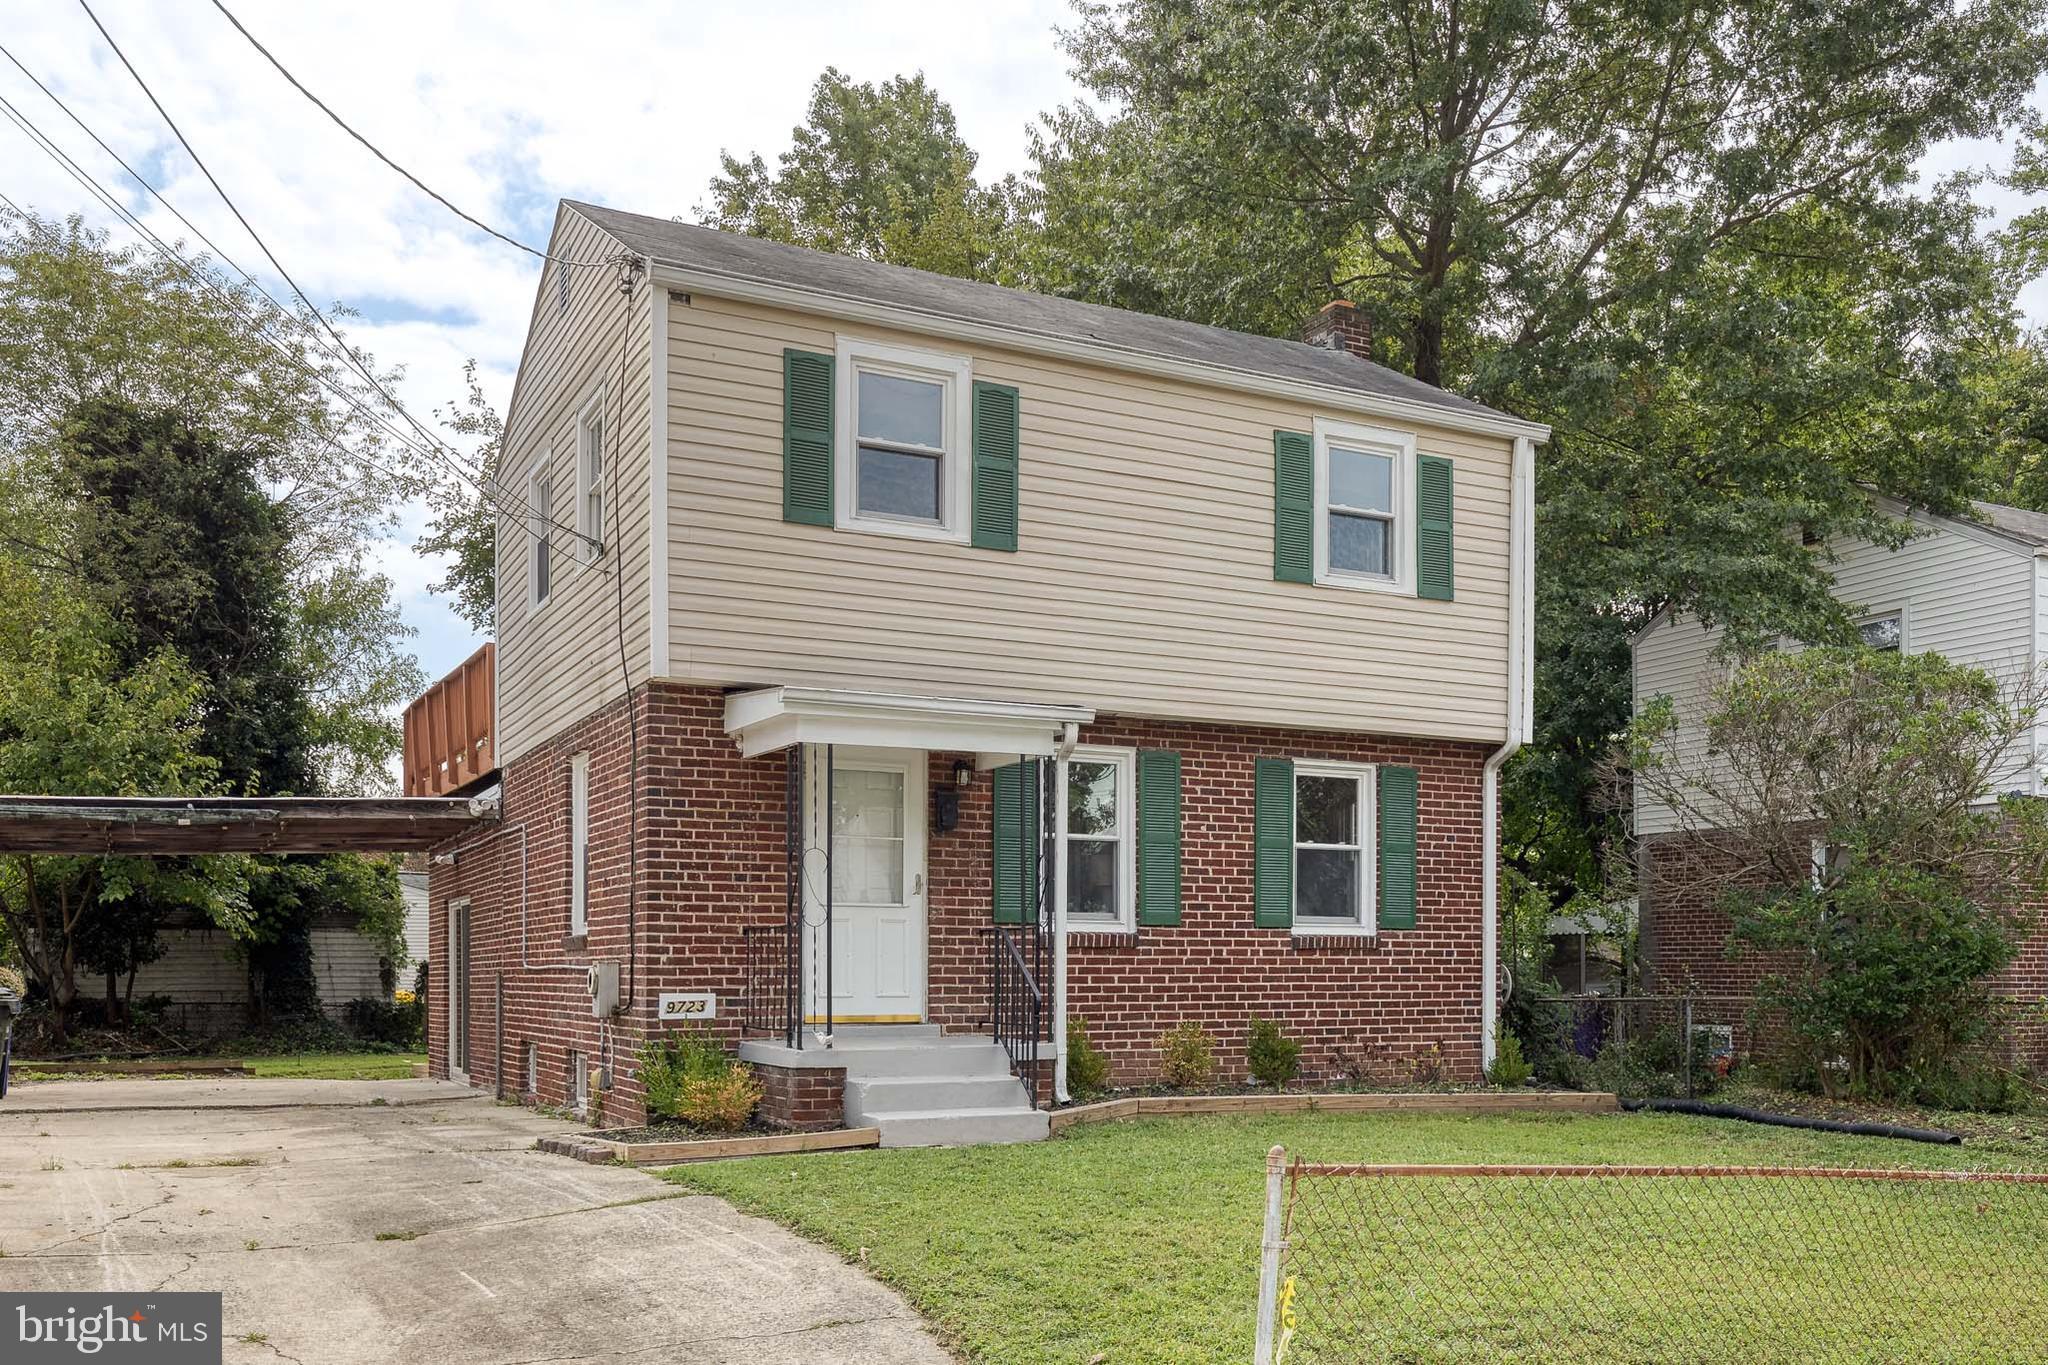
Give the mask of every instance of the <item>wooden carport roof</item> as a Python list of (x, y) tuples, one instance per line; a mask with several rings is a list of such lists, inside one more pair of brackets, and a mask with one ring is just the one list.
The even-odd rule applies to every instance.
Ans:
[(292, 853), (427, 851), (483, 822), (499, 818), (496, 798), (360, 797), (222, 798), (0, 795), (0, 853), (167, 856), (231, 852)]

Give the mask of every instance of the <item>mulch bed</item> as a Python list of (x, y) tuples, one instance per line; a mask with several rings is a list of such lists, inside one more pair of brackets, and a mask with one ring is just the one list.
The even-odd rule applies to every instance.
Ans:
[(734, 1137), (779, 1135), (787, 1131), (770, 1125), (755, 1117), (744, 1127), (736, 1130), (714, 1131), (671, 1120), (635, 1127), (594, 1130), (574, 1135), (579, 1137), (626, 1143), (678, 1142), (721, 1139)]

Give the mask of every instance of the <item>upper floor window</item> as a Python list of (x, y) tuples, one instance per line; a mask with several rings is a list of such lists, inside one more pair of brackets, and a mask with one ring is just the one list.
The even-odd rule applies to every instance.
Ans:
[(1064, 890), (1069, 926), (1075, 929), (1134, 929), (1135, 881), (1135, 753), (1129, 748), (1077, 747), (1066, 767), (1066, 874)]
[(1903, 613), (1896, 611), (1868, 619), (1859, 624), (1858, 629), (1863, 644), (1871, 649), (1887, 652), (1900, 652), (1903, 645)]
[(529, 603), (536, 607), (545, 603), (551, 594), (551, 556), (552, 476), (545, 459), (531, 473), (528, 481)]
[(835, 455), (836, 518), (840, 527), (956, 541), (967, 539), (969, 475), (966, 445), (969, 428), (970, 365), (967, 359), (840, 339), (837, 356), (843, 421)]
[(1315, 570), (1316, 582), (1406, 593), (1413, 593), (1415, 440), (1411, 434), (1318, 419), (1315, 425)]
[(1297, 760), (1294, 766), (1295, 828), (1294, 922), (1298, 929), (1371, 931), (1375, 924), (1372, 888), (1374, 769), (1365, 765)]
[(601, 555), (605, 539), (605, 476), (604, 423), (601, 400), (594, 400), (581, 416), (578, 423), (578, 507), (577, 529), (582, 538), (583, 557), (587, 563)]

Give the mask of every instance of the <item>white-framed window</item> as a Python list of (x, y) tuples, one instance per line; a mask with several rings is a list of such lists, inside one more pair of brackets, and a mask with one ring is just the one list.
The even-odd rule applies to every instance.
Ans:
[(568, 1054), (569, 1077), (568, 1094), (573, 1111), (580, 1116), (587, 1116), (589, 1109), (589, 1072), (584, 1053), (571, 1050)]
[(1898, 653), (1903, 651), (1905, 640), (1905, 620), (1903, 610), (1895, 610), (1866, 618), (1859, 623), (1858, 631), (1863, 645), (1877, 651)]
[(539, 1050), (537, 1042), (529, 1041), (525, 1045), (525, 1094), (538, 1094), (539, 1070)]
[(1298, 759), (1294, 765), (1294, 925), (1297, 933), (1374, 933), (1376, 929), (1375, 807), (1375, 770), (1371, 765)]
[(1135, 929), (1135, 750), (1119, 747), (1084, 746), (1075, 748), (1066, 767), (1065, 822), (1066, 873), (1062, 889), (1070, 932)]
[(962, 542), (969, 538), (971, 363), (966, 357), (910, 350), (840, 337), (837, 348), (838, 413), (834, 471), (835, 521), (838, 528)]
[(553, 502), (551, 468), (544, 458), (530, 473), (527, 491), (528, 515), (528, 577), (530, 606), (539, 607), (548, 601), (552, 592), (552, 564), (550, 529)]
[(586, 935), (588, 927), (589, 797), (589, 753), (576, 753), (571, 760), (571, 894), (570, 933), (572, 937)]
[(1315, 576), (1317, 583), (1414, 595), (1414, 499), (1416, 448), (1414, 434), (1318, 418), (1314, 424), (1315, 492)]
[(577, 430), (578, 474), (577, 528), (582, 537), (582, 557), (587, 564), (600, 556), (606, 540), (605, 507), (605, 430), (601, 398), (594, 398), (579, 417)]

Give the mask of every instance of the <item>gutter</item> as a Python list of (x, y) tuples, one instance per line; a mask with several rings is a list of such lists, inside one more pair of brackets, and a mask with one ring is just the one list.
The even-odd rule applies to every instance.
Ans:
[(1534, 633), (1534, 441), (1527, 436), (1515, 439), (1511, 480), (1509, 631), (1507, 678), (1508, 725), (1506, 741), (1485, 760), (1482, 776), (1482, 1065), (1490, 1069), (1495, 1059), (1498, 1025), (1499, 776), (1501, 769), (1531, 735), (1533, 710)]

